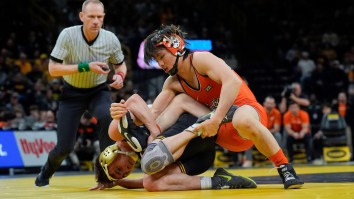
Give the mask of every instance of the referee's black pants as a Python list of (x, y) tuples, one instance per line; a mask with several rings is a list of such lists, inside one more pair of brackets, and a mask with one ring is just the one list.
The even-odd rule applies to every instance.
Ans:
[(47, 174), (51, 176), (58, 168), (66, 157), (73, 151), (76, 140), (77, 132), (81, 117), (86, 110), (97, 119), (99, 130), (98, 135), (99, 139), (100, 149), (102, 151), (108, 146), (115, 142), (109, 138), (108, 132), (108, 128), (112, 119), (110, 115), (109, 109), (112, 102), (111, 92), (110, 92), (106, 83), (93, 88), (85, 89), (77, 88), (65, 83), (60, 97), (59, 108), (57, 112), (57, 145), (50, 151), (45, 169)]

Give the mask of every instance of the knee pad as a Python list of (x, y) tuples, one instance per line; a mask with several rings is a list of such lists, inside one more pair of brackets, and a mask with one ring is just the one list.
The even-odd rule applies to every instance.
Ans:
[(159, 143), (153, 143), (149, 144), (145, 151), (145, 152), (141, 160), (141, 167), (144, 172), (149, 175), (156, 173), (162, 170), (168, 165), (174, 162), (173, 156), (162, 141), (157, 142)]

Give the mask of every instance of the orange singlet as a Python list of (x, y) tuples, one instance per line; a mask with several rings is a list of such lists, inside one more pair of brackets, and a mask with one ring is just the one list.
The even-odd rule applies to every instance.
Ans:
[[(219, 100), (221, 91), (221, 85), (209, 78), (208, 76), (199, 74), (193, 65), (192, 62), (193, 53), (190, 60), (198, 81), (198, 88), (196, 89), (189, 85), (184, 79), (179, 76), (177, 76), (181, 85), (185, 92), (187, 94), (199, 102), (206, 105), (211, 109), (215, 109), (218, 105)], [(237, 131), (231, 123), (222, 124), (219, 129), (217, 136), (216, 143), (224, 148), (235, 152), (244, 151), (250, 148), (253, 144), (252, 140), (247, 140), (239, 136)], [(263, 106), (258, 103), (254, 95), (245, 82), (243, 81), (239, 92), (234, 102), (236, 106), (248, 105), (252, 106), (258, 113), (260, 118), (260, 122), (265, 126), (267, 125), (267, 117), (266, 112)], [(239, 79), (241, 77), (235, 72), (235, 73)]]

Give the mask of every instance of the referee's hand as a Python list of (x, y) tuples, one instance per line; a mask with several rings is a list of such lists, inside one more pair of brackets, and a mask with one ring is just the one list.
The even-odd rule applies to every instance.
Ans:
[(122, 77), (120, 75), (114, 74), (112, 78), (113, 81), (110, 85), (111, 87), (116, 89), (120, 89), (124, 86)]
[(89, 63), (90, 71), (91, 71), (98, 74), (108, 74), (110, 72), (109, 65), (108, 67), (107, 63), (101, 62), (91, 62)]

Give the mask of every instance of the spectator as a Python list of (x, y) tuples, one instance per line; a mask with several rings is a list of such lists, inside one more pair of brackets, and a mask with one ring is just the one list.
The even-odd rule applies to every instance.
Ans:
[(293, 82), (290, 86), (287, 86), (284, 90), (281, 95), (282, 96), (280, 105), (279, 106), (279, 110), (283, 113), (286, 111), (288, 106), (289, 100), (293, 101), (299, 104), (302, 109), (307, 109), (307, 108), (310, 104), (310, 102), (308, 98), (305, 94), (302, 93), (302, 89), (301, 85), (297, 82)]
[(330, 30), (326, 32), (322, 35), (322, 43), (326, 45), (330, 45), (332, 47), (336, 47), (339, 43), (339, 38), (337, 34), (331, 30)]
[(331, 44), (327, 44), (323, 47), (325, 48), (321, 50), (320, 55), (321, 56), (322, 56), (329, 60), (329, 61), (333, 61), (333, 60), (337, 59), (338, 56), (336, 52), (330, 45)]
[(27, 75), (28, 73), (32, 71), (32, 65), (28, 59), (27, 60), (27, 56), (25, 52), (20, 52), (19, 59), (15, 61), (15, 64), (19, 66), (20, 67), (20, 71), (23, 75)]
[(97, 128), (97, 120), (91, 116), (88, 112), (86, 112), (82, 115), (78, 129), (77, 140), (75, 144), (74, 150), (69, 156), (69, 160), (71, 163), (74, 170), (76, 170), (80, 169), (80, 161), (87, 160), (92, 160), (93, 164), (100, 153), (98, 137)]
[(306, 154), (308, 163), (310, 163), (312, 159), (311, 156), (311, 142), (310, 144), (311, 139), (309, 121), (309, 116), (307, 112), (303, 110), (301, 110), (299, 104), (292, 100), (289, 104), (289, 110), (284, 114), (283, 119), (283, 123), (288, 136), (287, 139), (286, 147), (288, 152), (289, 160), (291, 162), (293, 162), (294, 158), (294, 154), (293, 145), (298, 142), (302, 142), (305, 146)]
[(317, 97), (318, 99), (322, 99), (324, 98), (326, 94), (325, 81), (326, 68), (325, 67), (325, 60), (322, 58), (318, 58), (316, 62), (316, 66), (315, 70), (311, 73), (311, 79), (310, 77), (311, 83), (311, 93), (314, 93)]
[(16, 130), (14, 129), (13, 128), (13, 124), (15, 120), (16, 116), (14, 113), (8, 111), (4, 111), (2, 114), (2, 119), (1, 119), (2, 121), (0, 122), (1, 126), (1, 130)]
[(19, 97), (18, 93), (12, 93), (10, 98), (10, 102), (6, 104), (6, 107), (10, 112), (15, 113), (16, 108), (18, 110), (22, 110), (20, 111), (24, 112), (24, 108), (22, 104), (19, 101)]
[(47, 121), (47, 110), (40, 110), (39, 113), (39, 120), (34, 123), (32, 127), (32, 130), (45, 130), (45, 128), (44, 127)]
[[(319, 128), (314, 132), (313, 137), (313, 152), (312, 154), (314, 159), (313, 163), (316, 164), (322, 164), (323, 162), (323, 133), (321, 129)], [(327, 103), (324, 103), (322, 106), (322, 119), (328, 114), (332, 112), (331, 104)]]
[(330, 62), (330, 67), (327, 71), (325, 81), (325, 85), (327, 96), (326, 94), (327, 98), (328, 101), (332, 101), (333, 99), (337, 98), (338, 93), (343, 91), (347, 91), (349, 83), (348, 77), (347, 76), (345, 72), (341, 69), (340, 68), (340, 64), (338, 60), (333, 60), (335, 61)]
[(33, 66), (32, 70), (26, 74), (27, 78), (33, 83), (37, 82), (37, 80), (39, 80), (43, 81), (44, 74), (41, 68), (40, 68), (41, 66), (35, 63)]
[(21, 73), (19, 72), (15, 72), (13, 75), (9, 76), (6, 82), (5, 83), (5, 89), (8, 91), (15, 92), (18, 94), (18, 98), (19, 102), (20, 103), (25, 106), (27, 106), (29, 101), (28, 100), (28, 95), (32, 92), (33, 86), (32, 82), (28, 80), (28, 78)]
[(26, 128), (25, 113), (22, 109), (16, 108), (15, 108), (14, 112), (16, 117), (12, 122), (12, 129), (15, 130), (25, 130)]
[(272, 133), (279, 145), (280, 146), (282, 147), (282, 136), (280, 132), (281, 126), (281, 117), (282, 117), (280, 112), (276, 107), (275, 97), (269, 96), (265, 98), (263, 105), (266, 110), (267, 116), (268, 116), (268, 120), (267, 127), (271, 133)]
[(81, 155), (83, 160), (85, 157), (92, 160), (94, 164), (95, 160), (100, 153), (98, 138), (97, 125), (97, 120), (90, 115), (89, 113), (85, 112), (81, 118), (79, 127), (78, 132), (77, 146), (75, 151), (79, 154), (79, 158)]
[(341, 115), (345, 119), (348, 124), (349, 121), (348, 114), (347, 114), (349, 107), (349, 105), (347, 99), (347, 94), (344, 92), (339, 92), (338, 95), (337, 99), (333, 100), (333, 104), (334, 110)]
[(45, 116), (45, 122), (43, 126), (43, 130), (56, 130), (57, 128), (57, 126), (54, 112), (52, 110), (48, 110), (44, 112)]
[(348, 61), (349, 63), (354, 64), (354, 45), (352, 45), (349, 50), (344, 53), (344, 59)]
[(35, 123), (39, 121), (40, 119), (39, 107), (36, 105), (31, 105), (29, 109), (29, 115), (25, 117), (26, 124), (26, 128), (29, 129), (33, 129)]
[(309, 58), (309, 53), (305, 51), (304, 50), (301, 54), (301, 57), (298, 62), (297, 66), (299, 71), (301, 75), (300, 80), (301, 86), (302, 88), (306, 88), (309, 86), (310, 76), (311, 78), (311, 73), (315, 70), (316, 66), (314, 61), (313, 60)]

